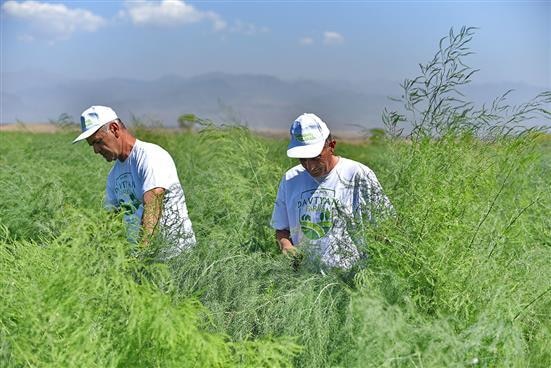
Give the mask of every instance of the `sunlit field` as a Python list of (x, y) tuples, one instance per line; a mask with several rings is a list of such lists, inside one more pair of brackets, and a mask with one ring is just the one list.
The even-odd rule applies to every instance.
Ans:
[[(551, 367), (551, 138), (539, 130), (517, 127), (534, 112), (545, 118), (546, 94), (522, 107), (467, 111), (442, 98), (447, 95), (427, 80), (434, 71), (428, 64), (426, 78), (405, 84), (404, 113), (384, 115), (387, 132), (359, 145), (337, 140), (336, 154), (362, 162), (373, 169), (396, 210), (397, 215), (364, 232), (366, 257), (351, 273), (334, 270), (324, 275), (313, 265), (280, 255), (269, 222), (280, 176), (296, 162), (285, 156), (287, 140), (261, 137), (242, 127), (205, 127), (182, 134), (133, 127), (138, 138), (161, 145), (173, 155), (183, 186), (198, 245), (170, 263), (156, 260), (154, 244), (149, 251), (137, 250), (127, 242), (121, 217), (107, 213), (103, 207), (105, 183), (110, 166), (86, 144), (71, 145), (75, 131), (50, 134), (0, 131), (0, 367), (489, 367)], [(444, 84), (457, 79), (439, 79)], [(509, 130), (507, 122), (518, 125)], [(419, 87), (426, 86), (425, 97)]]
[(3, 366), (359, 366), (468, 366), (549, 367), (551, 334), (549, 280), (551, 276), (551, 201), (550, 144), (544, 136), (528, 135), (487, 142), (468, 136), (411, 142), (389, 141), (360, 145), (338, 144), (337, 153), (366, 163), (375, 171), (397, 211), (397, 217), (366, 233), (369, 259), (353, 276), (336, 272), (323, 276), (310, 267), (291, 268), (291, 260), (278, 253), (269, 220), (280, 176), (293, 162), (284, 156), (286, 141), (258, 137), (241, 128), (228, 128), (181, 135), (140, 131), (140, 138), (161, 144), (172, 153), (181, 176), (199, 245), (171, 266), (136, 256), (126, 241), (121, 219), (107, 214), (102, 206), (105, 178), (110, 166), (85, 145), (70, 145), (73, 134), (2, 133), (1, 157), (0, 254), (1, 332), (0, 358)]

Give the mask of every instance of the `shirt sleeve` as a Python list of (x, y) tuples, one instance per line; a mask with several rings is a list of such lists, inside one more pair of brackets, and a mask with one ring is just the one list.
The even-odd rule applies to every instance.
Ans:
[(276, 230), (280, 230), (289, 229), (289, 222), (287, 210), (286, 197), (286, 182), (284, 176), (279, 185), (278, 192), (276, 198), (272, 215), (271, 224), (272, 228)]
[(357, 208), (357, 215), (359, 215), (363, 218), (367, 218), (371, 222), (375, 222), (390, 215), (394, 215), (394, 209), (390, 201), (384, 192), (374, 172), (368, 168), (363, 168), (358, 174), (356, 178), (357, 186), (359, 189), (359, 205)]
[(149, 149), (139, 158), (138, 165), (138, 170), (139, 174), (142, 178), (143, 183), (142, 188), (142, 194), (154, 188), (161, 187), (159, 188), (169, 189), (174, 184), (179, 182), (175, 165), (171, 156), (163, 149), (159, 147), (155, 147), (155, 149)]

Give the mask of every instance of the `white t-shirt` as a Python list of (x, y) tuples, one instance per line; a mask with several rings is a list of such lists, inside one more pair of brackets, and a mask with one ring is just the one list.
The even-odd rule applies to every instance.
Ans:
[(127, 232), (129, 240), (133, 242), (137, 242), (143, 214), (143, 196), (145, 192), (158, 187), (165, 189), (162, 215), (159, 223), (162, 235), (175, 245), (164, 251), (164, 256), (171, 257), (177, 254), (184, 249), (192, 246), (196, 243), (186, 205), (184, 193), (178, 177), (175, 165), (169, 153), (159, 146), (154, 144), (136, 140), (129, 156), (124, 162), (117, 160), (110, 172), (107, 179), (106, 196), (107, 206), (125, 210), (124, 218), (127, 225)]
[(277, 230), (289, 229), (294, 246), (306, 245), (316, 253), (326, 265), (333, 267), (349, 268), (360, 256), (354, 240), (354, 233), (360, 231), (365, 222), (372, 222), (378, 214), (392, 210), (392, 206), (383, 191), (373, 171), (366, 166), (355, 161), (340, 157), (336, 166), (324, 178), (314, 178), (299, 164), (286, 172), (280, 183), (272, 216), (271, 226)]

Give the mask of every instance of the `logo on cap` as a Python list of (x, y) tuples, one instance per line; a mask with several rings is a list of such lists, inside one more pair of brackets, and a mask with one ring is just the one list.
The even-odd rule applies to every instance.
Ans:
[(301, 134), (303, 133), (295, 133), (294, 135), (295, 139), (301, 142), (309, 141), (314, 140), (317, 138), (311, 133)]
[[(91, 119), (88, 118), (84, 118), (84, 116), (81, 116), (81, 127), (83, 131), (87, 129), (91, 126), (95, 124), (95, 122)], [(89, 114), (92, 115), (96, 115), (96, 119), (97, 118), (97, 114)]]

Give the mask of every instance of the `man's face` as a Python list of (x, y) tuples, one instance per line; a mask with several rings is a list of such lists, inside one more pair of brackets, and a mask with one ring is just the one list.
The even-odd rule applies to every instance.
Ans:
[(110, 129), (110, 124), (114, 123), (108, 123), (107, 129), (101, 128), (91, 136), (86, 139), (89, 145), (93, 147), (93, 149), (96, 154), (100, 154), (104, 157), (106, 161), (110, 162), (116, 160), (120, 154), (119, 149), (119, 143), (114, 133)]
[(299, 159), (301, 164), (312, 177), (320, 177), (326, 175), (330, 172), (333, 167), (333, 156), (335, 145), (336, 144), (335, 139), (327, 142), (319, 155), (313, 158), (303, 158)]

